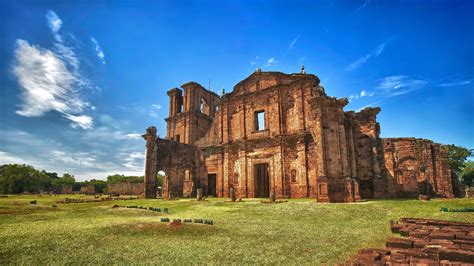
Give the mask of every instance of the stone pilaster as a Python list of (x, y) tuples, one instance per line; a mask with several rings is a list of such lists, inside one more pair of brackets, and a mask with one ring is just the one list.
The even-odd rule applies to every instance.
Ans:
[(146, 147), (145, 170), (144, 178), (145, 188), (145, 198), (156, 198), (157, 186), (157, 160), (156, 155), (157, 157), (156, 146), (157, 148), (156, 141), (157, 137), (156, 133), (157, 129), (153, 126), (149, 126), (146, 131), (146, 134), (142, 135), (146, 142)]

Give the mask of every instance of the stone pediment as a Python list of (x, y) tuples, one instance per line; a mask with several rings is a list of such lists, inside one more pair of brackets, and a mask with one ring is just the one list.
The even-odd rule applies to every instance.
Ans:
[(297, 81), (316, 80), (316, 85), (319, 85), (320, 81), (318, 77), (314, 75), (310, 74), (301, 74), (295, 73), (291, 74), (287, 74), (280, 72), (266, 72), (256, 71), (249, 76), (235, 85), (231, 95), (240, 95), (250, 93), (261, 90), (267, 89), (267, 88), (279, 85), (286, 85)]

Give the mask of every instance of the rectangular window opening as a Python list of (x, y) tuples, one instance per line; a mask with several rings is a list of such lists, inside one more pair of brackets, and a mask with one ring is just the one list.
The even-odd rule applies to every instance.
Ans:
[(180, 143), (180, 135), (176, 135), (175, 138), (176, 142)]
[(264, 130), (266, 129), (265, 124), (265, 111), (261, 110), (262, 111), (256, 111), (255, 114), (255, 130), (257, 131)]

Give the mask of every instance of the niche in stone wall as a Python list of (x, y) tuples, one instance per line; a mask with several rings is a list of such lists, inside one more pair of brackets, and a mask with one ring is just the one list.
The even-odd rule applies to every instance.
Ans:
[(191, 170), (186, 169), (184, 173), (184, 179), (185, 181), (189, 181), (192, 180), (192, 175), (190, 171)]
[(206, 100), (202, 97), (200, 99), (200, 111), (201, 113), (206, 115), (210, 115), (210, 107)]
[(292, 169), (290, 175), (291, 181), (292, 183), (296, 183), (297, 181), (297, 173), (295, 169)]
[(408, 156), (400, 159), (397, 165), (396, 172), (397, 183), (399, 184), (399, 188), (402, 192), (413, 193), (418, 193), (418, 181), (420, 178), (420, 166), (418, 161), (414, 157)]

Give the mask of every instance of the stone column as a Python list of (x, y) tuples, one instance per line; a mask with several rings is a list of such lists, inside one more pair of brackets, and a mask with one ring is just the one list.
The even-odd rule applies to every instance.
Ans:
[(196, 190), (197, 194), (197, 200), (199, 201), (203, 200), (203, 189), (201, 188), (199, 188)]
[(232, 186), (230, 189), (230, 193), (231, 201), (234, 202), (236, 201), (236, 197), (235, 190)]
[(146, 131), (146, 134), (142, 135), (146, 142), (146, 148), (145, 171), (144, 179), (145, 185), (145, 198), (149, 199), (152, 198), (156, 198), (157, 186), (157, 154), (156, 147), (157, 149), (156, 141), (157, 137), (156, 133), (157, 129), (153, 126), (149, 126)]

